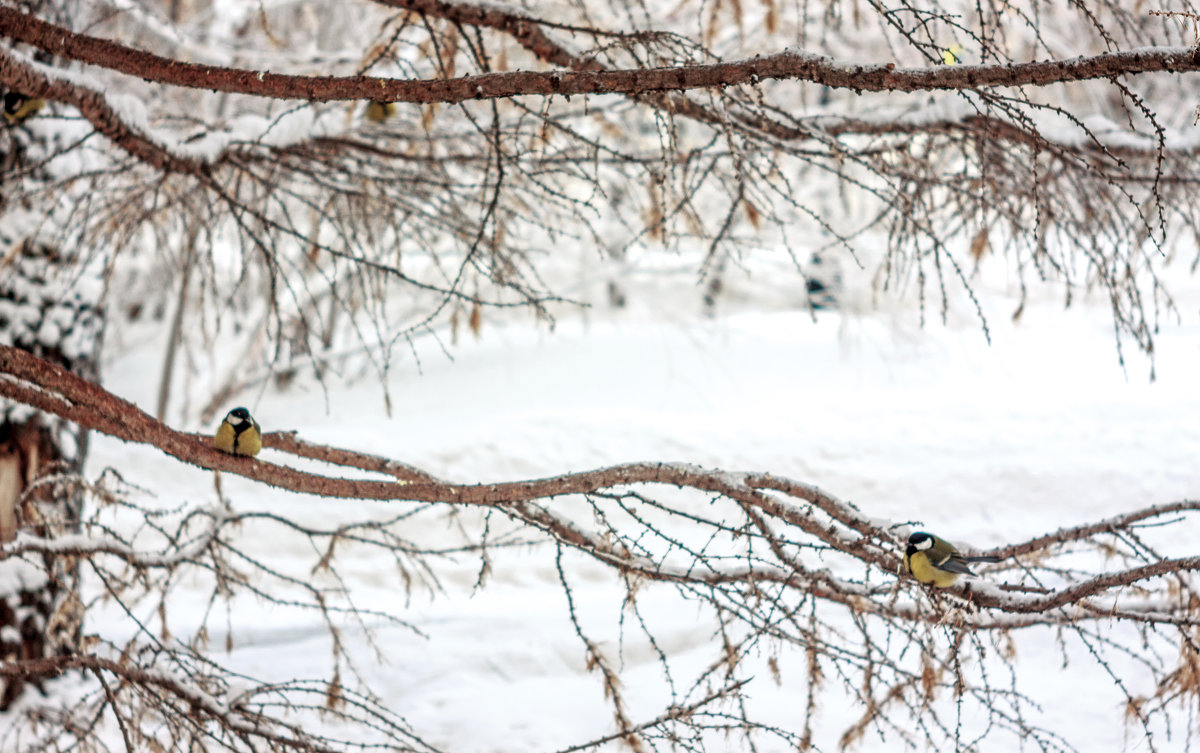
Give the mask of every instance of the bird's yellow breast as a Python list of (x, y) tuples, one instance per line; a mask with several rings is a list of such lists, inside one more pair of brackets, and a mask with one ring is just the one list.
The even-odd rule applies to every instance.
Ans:
[(217, 431), (214, 438), (214, 446), (219, 450), (231, 454), (251, 456), (258, 454), (262, 446), (261, 435), (256, 426), (251, 426), (239, 434), (229, 422), (222, 422)]
[(235, 440), (235, 454), (252, 456), (257, 455), (262, 447), (261, 435), (257, 426), (251, 426), (238, 435)]
[(905, 562), (907, 569), (916, 580), (923, 583), (931, 583), (938, 588), (946, 588), (954, 584), (958, 578), (958, 574), (939, 569), (931, 563), (925, 551), (918, 551), (910, 556), (906, 555)]
[(383, 122), (390, 118), (396, 111), (396, 104), (392, 102), (369, 101), (367, 105), (365, 113), (367, 119), (374, 122)]
[(38, 98), (30, 98), (22, 100), (11, 112), (7, 108), (7, 103), (4, 115), (9, 122), (15, 123), (19, 123), (37, 114), (45, 105), (45, 100)]
[(236, 437), (235, 431), (232, 425), (227, 422), (222, 422), (217, 429), (214, 439), (214, 444), (217, 450), (232, 454), (235, 453), (234, 445)]

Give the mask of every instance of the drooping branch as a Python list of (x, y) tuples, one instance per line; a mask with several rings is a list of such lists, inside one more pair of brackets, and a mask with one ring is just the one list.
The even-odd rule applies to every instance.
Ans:
[[(941, 66), (928, 68), (906, 68), (888, 64), (850, 64), (800, 51), (786, 51), (743, 60), (666, 68), (591, 71), (515, 71), (475, 75), (445, 80), (409, 80), (360, 76), (304, 76), (186, 63), (60, 27), (18, 10), (0, 7), (0, 36), (31, 45), (47, 53), (106, 68), (155, 83), (282, 99), (325, 101), (370, 99), (421, 104), (446, 103), (536, 95), (622, 94), (719, 88), (772, 80), (803, 80), (830, 87), (864, 91), (974, 90), (994, 87), (1037, 86), (1162, 71), (1176, 73), (1200, 70), (1200, 60), (1189, 47), (1171, 47), (1118, 51), (1060, 61), (1052, 60), (1010, 64)], [(53, 98), (54, 90), (45, 85), (32, 88), (28, 94)]]
[[(130, 154), (151, 167), (159, 170), (200, 175), (204, 175), (207, 169), (204, 161), (174, 154), (151, 138), (147, 133), (131, 124), (116, 111), (102, 93), (65, 79), (52, 77), (46, 74), (47, 69), (20, 60), (7, 50), (0, 50), (0, 79), (8, 88), (33, 96), (66, 103), (76, 107), (98, 131)], [(0, 8), (0, 13), (10, 9)]]
[[(152, 625), (139, 623), (136, 643), (101, 652), (84, 645), (78, 667), (104, 687), (60, 718), (69, 744), (25, 745), (24, 750), (98, 750), (68, 739), (73, 730), (119, 724), (127, 749), (170, 738), (166, 750), (190, 750), (189, 734), (231, 750), (346, 750), (372, 746), (358, 734), (391, 722), (341, 686), (345, 625), (395, 624), (401, 616), (390, 580), (387, 600), (367, 601), (353, 575), (372, 556), (399, 567), (403, 589), (454, 590), (442, 563), (479, 556), (478, 586), (506, 566), (504, 550), (555, 555), (562, 590), (583, 600), (598, 568), (617, 583), (621, 625), (643, 633), (675, 694), (649, 714), (620, 696), (625, 657), (606, 657), (606, 642), (572, 606), (571, 623), (616, 710), (617, 731), (567, 750), (587, 750), (612, 739), (651, 749), (721, 750), (731, 743), (700, 744), (699, 733), (754, 729), (746, 704), (770, 681), (762, 658), (782, 655), (787, 691), (807, 678), (806, 732), (774, 747), (808, 750), (812, 717), (835, 685), (865, 710), (842, 744), (872, 729), (919, 729), (903, 739), (913, 748), (963, 747), (955, 721), (984, 708), (989, 725), (1027, 734), (1034, 705), (1017, 676), (1036, 681), (1006, 645), (1012, 634), (1078, 639), (1099, 665), (1116, 655), (1146, 666), (1160, 702), (1194, 699), (1197, 558), (1160, 555), (1137, 542), (1142, 528), (1193, 520), (1200, 504), (1189, 500), (1159, 505), (992, 549), (1006, 560), (945, 591), (926, 591), (900, 573), (905, 526), (893, 526), (810, 484), (764, 473), (729, 473), (680, 464), (634, 464), (508, 484), (457, 484), (386, 457), (307, 442), (290, 432), (269, 431), (264, 461), (213, 453), (207, 436), (177, 431), (89, 382), (78, 383), (0, 353), (0, 393), (130, 442), (147, 443), (184, 462), (237, 474), (298, 493), (326, 495), (310, 522), (291, 504), (253, 508), (263, 496), (229, 486), (237, 504), (192, 505), (162, 515), (152, 504), (92, 505), (85, 535), (22, 535), (0, 551), (0, 563), (19, 566), (61, 556), (91, 568), (107, 603), (182, 600), (220, 605), (237, 592), (276, 609), (318, 610), (335, 644), (332, 678), (259, 687), (290, 726), (273, 727), (271, 707), (257, 706), (207, 645), (208, 616), (189, 642), (176, 625), (174, 645), (195, 652), (183, 664), (163, 662)], [(148, 129), (130, 112), (106, 110), (83, 76), (61, 75), (4, 50), (20, 89), (71, 104), (139, 162), (185, 177), (143, 181), (145, 170), (95, 184), (76, 215), (127, 234), (134, 216), (161, 239), (157, 253), (168, 257), (180, 217), (216, 231), (230, 216), (269, 269), (271, 300), (294, 299), (283, 311), (327, 338), (332, 329), (315, 308), (354, 300), (380, 277), (421, 288), (412, 268), (414, 236), (467, 239), (461, 263), (447, 253), (449, 277), (425, 292), (479, 304), (470, 275), (511, 269), (512, 253), (482, 268), (503, 235), (501, 184), (510, 221), (547, 197), (579, 215), (626, 215), (639, 186), (649, 185), (667, 218), (696, 214), (695, 231), (704, 243), (738, 243), (728, 221), (751, 212), (783, 227), (827, 210), (807, 206), (813, 166), (883, 200), (897, 222), (892, 239), (931, 238), (888, 257), (888, 270), (931, 260), (950, 269), (945, 226), (982, 239), (972, 254), (1010, 233), (1044, 237), (1048, 225), (1083, 228), (1072, 240), (1100, 272), (1127, 277), (1126, 250), (1140, 248), (1109, 201), (1130, 185), (1129, 206), (1140, 212), (1144, 187), (1167, 186), (1158, 202), (1189, 218), (1191, 199), (1171, 193), (1194, 183), (1190, 142), (1096, 129), (1053, 107), (1045, 110), (1076, 127), (1041, 130), (1036, 105), (995, 106), (1010, 94), (996, 89), (962, 98), (989, 104), (962, 118), (918, 105), (908, 118), (855, 119), (833, 105), (809, 110), (816, 87), (755, 87), (752, 78), (726, 90), (631, 90), (585, 103), (537, 97), (443, 111), (435, 129), (404, 107), (386, 124), (347, 120), (347, 131), (279, 146), (233, 124), (194, 153), (160, 143), (197, 120), (166, 117)], [(402, 71), (443, 71), (466, 58), (481, 73), (499, 58), (488, 30), (507, 35), (545, 64), (605, 76), (683, 70), (722, 71), (705, 45), (640, 31), (625, 35), (537, 19), (512, 6), (457, 0), (386, 0), (430, 18), (424, 28), (409, 26), (394, 61)], [(694, 677), (665, 629), (641, 610), (674, 593), (694, 608), (715, 657)], [(310, 711), (321, 720), (347, 702), (358, 711), (343, 746), (305, 738), (297, 720)], [(1053, 239), (1028, 256), (1040, 275), (1061, 261)], [(217, 99), (199, 89), (183, 98), (212, 123)], [(331, 464), (330, 476), (290, 469), (288, 455)], [(421, 516), (462, 526), (443, 540), (429, 537)], [(375, 228), (390, 221), (399, 228), (394, 257), (368, 253), (391, 245)], [(59, 665), (7, 663), (7, 673), (55, 674)], [(598, 198), (574, 203), (564, 199), (582, 176)], [(246, 67), (288, 71), (284, 57), (262, 54)], [(597, 42), (590, 50), (556, 40), (558, 30)], [(237, 103), (271, 119), (281, 109), (267, 102)], [(541, 221), (549, 235), (577, 233), (556, 219)], [(398, 728), (390, 749), (421, 749)], [(1114, 256), (1105, 256), (1094, 233), (1115, 235)], [(808, 678), (797, 677), (787, 653), (806, 658)], [(1141, 700), (1126, 692), (1130, 716), (1145, 719)], [(1031, 747), (1064, 751), (1036, 730)], [(418, 41), (455, 42), (433, 53), (416, 49)], [(90, 660), (111, 658), (134, 672), (123, 674)], [(638, 128), (652, 118), (664, 149)], [(284, 108), (325, 119), (334, 108)], [(780, 89), (803, 92), (799, 100), (770, 101)], [(205, 153), (212, 180), (187, 155)], [(173, 200), (193, 203), (186, 212), (163, 212)], [(138, 730), (139, 705), (157, 729)], [(399, 328), (376, 322), (387, 343)], [(246, 721), (283, 736), (264, 739)], [(388, 504), (338, 505), (358, 497)], [(36, 121), (13, 136), (37, 136)], [(342, 358), (344, 342), (320, 357)], [(697, 130), (709, 144), (691, 150)], [(613, 131), (596, 137), (596, 120)]]
[[(70, 670), (85, 670), (97, 677), (106, 689), (106, 705), (121, 723), (122, 706), (136, 704), (128, 696), (139, 695), (152, 706), (163, 711), (163, 724), (182, 730), (181, 738), (190, 733), (222, 742), (222, 746), (237, 751), (237, 743), (246, 744), (249, 750), (258, 750), (261, 744), (272, 750), (298, 751), (302, 753), (337, 753), (357, 746), (268, 712), (271, 704), (262, 702), (264, 697), (290, 695), (296, 708), (301, 709), (315, 701), (302, 699), (315, 697), (317, 709), (329, 691), (322, 685), (298, 681), (231, 688), (227, 678), (189, 657), (162, 651), (158, 659), (172, 663), (171, 667), (139, 666), (124, 656), (119, 660), (96, 655), (82, 654), (0, 663), (0, 677), (53, 677)], [(437, 749), (418, 738), (373, 699), (357, 696), (343, 689), (341, 704), (326, 704), (323, 713), (368, 729), (388, 731), (394, 740), (392, 749), (409, 753), (437, 753)], [(117, 680), (116, 693), (104, 680), (105, 674)]]
[(597, 62), (579, 57), (544, 32), (545, 28), (605, 37), (642, 36), (638, 34), (624, 35), (603, 32), (593, 28), (554, 23), (529, 15), (517, 7), (455, 2), (443, 0), (374, 0), (379, 4), (446, 20), (461, 26), (488, 28), (508, 35), (541, 60), (564, 68), (599, 71), (605, 68)]
[[(544, 315), (546, 302), (556, 300), (534, 269), (518, 225), (551, 235), (577, 229), (595, 235), (607, 206), (576, 198), (552, 177), (562, 170), (590, 182), (594, 196), (615, 195), (610, 180), (666, 185), (673, 205), (642, 213), (644, 228), (630, 222), (630, 244), (647, 237), (689, 244), (697, 227), (712, 259), (722, 259), (742, 242), (742, 215), (754, 216), (753, 231), (785, 238), (796, 220), (811, 219), (861, 264), (853, 232), (779, 180), (785, 160), (805, 170), (812, 168), (878, 201), (880, 213), (853, 221), (888, 229), (889, 242), (879, 284), (912, 284), (902, 276), (915, 273), (925, 308), (925, 285), (936, 286), (943, 318), (956, 285), (971, 295), (970, 267), (989, 251), (1068, 286), (1103, 287), (1111, 300), (1118, 341), (1129, 335), (1146, 353), (1153, 353), (1151, 313), (1170, 312), (1173, 304), (1155, 278), (1154, 257), (1165, 249), (1168, 215), (1184, 228), (1194, 226), (1195, 207), (1185, 190), (1194, 181), (1191, 141), (1129, 132), (1099, 134), (1072, 113), (988, 86), (1077, 80), (1091, 59), (1108, 76), (1121, 59), (1139, 61), (1130, 71), (1190, 58), (1190, 47), (1155, 47), (1038, 64), (896, 68), (846, 65), (792, 51), (748, 60), (720, 63), (705, 46), (651, 31), (623, 34), (556, 24), (510, 8), (440, 0), (397, 0), (383, 3), (464, 26), (504, 34), (546, 63), (566, 70), (519, 73), (559, 84), (579, 75), (635, 77), (639, 85), (610, 88), (666, 124), (686, 119), (704, 124), (711, 144), (691, 152), (631, 153), (626, 142), (585, 136), (564, 99), (543, 102), (544, 113), (518, 98), (511, 103), (534, 117), (492, 124), (476, 134), (487, 145), (467, 172), (489, 181), (503, 173), (507, 192), (496, 182), (490, 195), (504, 205), (497, 211), (461, 212), (462, 185), (453, 175), (421, 172), (418, 192), (393, 188), (413, 179), (414, 143), (424, 142), (423, 129), (379, 129), (311, 138), (289, 125), (294, 142), (283, 147), (256, 138), (228, 140), (238, 129), (211, 128), (195, 150), (186, 141), (197, 134), (153, 128), (113, 110), (82, 76), (61, 76), (10, 51), (0, 61), (0, 78), (16, 88), (76, 105), (93, 126), (150, 168), (185, 175), (174, 188), (191, 198), (168, 208), (162, 203), (171, 191), (97, 192), (112, 213), (161, 223), (232, 220), (246, 243), (275, 265), (279, 248), (305, 248), (434, 294), (431, 314), (403, 331), (402, 337), (459, 305), (526, 305)], [(19, 11), (0, 8), (0, 21), (47, 44), (70, 44), (79, 55), (123, 61), (114, 69), (152, 80), (218, 89), (305, 100), (405, 97), (386, 87), (454, 86), (512, 75), (489, 72), (491, 55), (475, 53), (481, 76), (419, 81), (362, 77), (291, 77), (185, 64), (41, 22), (27, 25)], [(773, 90), (727, 85), (796, 74), (798, 64), (815, 83), (858, 90), (972, 87), (971, 108), (957, 118), (926, 113), (868, 119), (799, 111), (773, 99)], [(400, 272), (399, 265), (379, 262), (368, 219), (398, 213), (421, 223), (427, 249), (436, 237), (473, 238), (448, 286)], [(566, 140), (551, 156), (517, 147), (534, 121)], [(968, 169), (946, 171), (941, 160), (912, 160), (908, 143), (915, 136), (931, 136), (930, 150), (963, 160)], [(329, 243), (293, 222), (298, 203), (351, 243)], [(689, 94), (669, 78), (681, 71), (716, 71), (717, 88)], [(498, 283), (517, 297), (503, 304), (463, 288), (464, 274)], [(560, 216), (530, 223), (522, 190), (548, 199)], [(557, 38), (556, 30), (590, 37), (607, 45), (579, 51)], [(1121, 269), (1147, 269), (1154, 297), (1146, 299)], [(696, 213), (696, 207), (713, 199), (725, 205), (715, 228)], [(706, 162), (664, 172), (653, 166), (664, 159)], [(312, 189), (335, 192), (336, 201), (321, 205), (308, 198)], [(482, 238), (504, 238), (489, 255), (477, 253)], [(361, 191), (357, 178), (376, 175), (372, 190)], [(720, 138), (733, 145), (726, 156), (711, 148)], [(969, 242), (973, 259), (961, 258), (958, 241)], [(416, 156), (440, 167), (453, 159), (432, 156)], [(619, 99), (585, 107), (626, 108)], [(294, 285), (275, 270), (270, 285)], [(803, 257), (792, 250), (799, 273), (807, 275)], [(119, 223), (96, 221), (93, 229), (119, 227)], [(302, 343), (301, 358), (313, 355), (311, 343)], [(1087, 261), (1076, 279), (1076, 254)], [(292, 320), (306, 328), (309, 311)], [(319, 281), (320, 294), (340, 295)], [(971, 298), (986, 330), (983, 307)]]

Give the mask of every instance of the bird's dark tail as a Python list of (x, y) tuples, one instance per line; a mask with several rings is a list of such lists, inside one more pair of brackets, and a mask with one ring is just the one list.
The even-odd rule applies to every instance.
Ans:
[(1002, 561), (1003, 558), (995, 556), (968, 556), (964, 558), (969, 562), (988, 562), (993, 563)]

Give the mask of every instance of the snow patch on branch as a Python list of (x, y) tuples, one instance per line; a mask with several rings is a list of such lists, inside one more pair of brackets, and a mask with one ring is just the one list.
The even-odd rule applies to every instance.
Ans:
[(19, 603), (16, 599), (16, 594), (25, 591), (36, 591), (42, 589), (48, 581), (48, 576), (44, 568), (24, 559), (10, 556), (6, 558), (0, 558), (0, 598), (7, 598), (10, 606), (15, 610)]
[(150, 568), (169, 568), (196, 559), (209, 547), (229, 515), (229, 511), (213, 506), (203, 511), (211, 517), (211, 522), (196, 536), (189, 541), (161, 552), (141, 551), (110, 535), (95, 536), (87, 533), (68, 534), (51, 537), (38, 537), (23, 531), (12, 541), (0, 546), (0, 563), (8, 561), (24, 561), (15, 559), (31, 552), (48, 554), (75, 555), (108, 554), (119, 557), (135, 567)]

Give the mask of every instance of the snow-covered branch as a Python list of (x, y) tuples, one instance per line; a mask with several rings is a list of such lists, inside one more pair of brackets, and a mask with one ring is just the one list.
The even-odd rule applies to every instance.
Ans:
[[(742, 60), (666, 68), (614, 70), (516, 71), (475, 75), (446, 80), (410, 80), (370, 77), (303, 76), (189, 63), (167, 58), (99, 38), (70, 31), (13, 8), (0, 8), (0, 35), (62, 57), (110, 69), (156, 83), (274, 98), (319, 101), (370, 99), (421, 104), (540, 95), (630, 94), (717, 88), (776, 80), (803, 80), (833, 88), (872, 91), (975, 90), (993, 87), (1035, 86), (1155, 72), (1183, 73), (1200, 70), (1200, 60), (1184, 47), (1153, 48), (1111, 52), (1071, 59), (1005, 64), (906, 68), (888, 64), (865, 65), (843, 62), (795, 49)], [(42, 82), (25, 80), (29, 94), (49, 97), (58, 92)], [(16, 87), (6, 72), (0, 69), (0, 79)]]
[[(220, 13), (119, 0), (111, 7), (0, 9), (0, 84), (50, 104), (3, 127), (9, 272), (39, 253), (89, 255), (104, 272), (112, 322), (175, 306), (173, 350), (193, 323), (224, 369), (197, 425), (213, 423), (249, 386), (374, 367), (386, 391), (397, 350), (481, 326), (484, 311), (531, 309), (543, 322), (615, 267), (673, 253), (669, 274), (701, 273), (705, 307), (717, 306), (725, 263), (786, 270), (766, 284), (794, 307), (835, 252), (871, 277), (870, 291), (950, 314), (973, 297), (1001, 255), (1012, 284), (1101, 291), (1118, 329), (1150, 354), (1159, 317), (1174, 312), (1156, 274), (1181, 231), (1188, 254), (1200, 219), (1198, 143), (1190, 126), (1197, 54), (1173, 18), (1152, 28), (1117, 0), (1050, 8), (1046, 1), (867, 5), (868, 23), (781, 3), (591, 4), (511, 4), (486, 0), (387, 0), (334, 6), (233, 4)], [(94, 483), (72, 468), (10, 462), (5, 480), (21, 479), (0, 551), (0, 577), (20, 599), (0, 599), (0, 685), (78, 672), (63, 701), (21, 697), (34, 737), (0, 731), (0, 749), (98, 753), (120, 737), (126, 749), (322, 752), (431, 749), (383, 705), (374, 662), (393, 658), (388, 630), (422, 641), (444, 626), (437, 599), (540, 576), (551, 593), (522, 640), (557, 622), (581, 671), (592, 672), (614, 722), (561, 743), (572, 751), (622, 744), (634, 750), (810, 749), (814, 729), (854, 718), (841, 747), (874, 730), (917, 749), (972, 748), (960, 720), (977, 718), (1046, 752), (1065, 749), (1030, 713), (1040, 700), (1028, 683), (1047, 646), (1106, 671), (1137, 721), (1196, 700), (1200, 557), (1155, 549), (1158, 531), (1194, 522), (1200, 502), (1134, 499), (1129, 513), (987, 545), (997, 558), (946, 589), (925, 588), (905, 572), (902, 552), (915, 521), (891, 521), (815, 485), (779, 475), (649, 461), (498, 483), (436, 476), (401, 460), (266, 426), (265, 451), (254, 459), (216, 452), (209, 434), (177, 429), (100, 386), (94, 368), (78, 375), (35, 357), (69, 318), (37, 316), (70, 287), (51, 285), (34, 301), (14, 282), (5, 310), (31, 337), (0, 349), (0, 396), (23, 416), (46, 416), (164, 453), (137, 456), (169, 470), (182, 462), (211, 473), (214, 501), (187, 483), (139, 500), (130, 468), (105, 469)], [(796, 724), (764, 722), (754, 705), (771, 679), (806, 702)], [(298, 654), (330, 657), (253, 674), (258, 646), (296, 631)], [(164, 366), (159, 414), (170, 415), (172, 374)], [(468, 620), (467, 637), (490, 650), (482, 621)], [(92, 281), (87, 267), (63, 264), (65, 278)], [(852, 715), (819, 718), (842, 695)], [(1053, 15), (1074, 22), (1043, 34), (1038, 25)], [(20, 653), (31, 635), (46, 635), (35, 657)], [(525, 617), (501, 591), (504, 619)], [(626, 303), (615, 278), (607, 290), (614, 307)], [(954, 536), (954, 515), (928, 523)], [(36, 611), (23, 594), (47, 594)]]
[[(175, 154), (151, 137), (143, 124), (137, 124), (115, 109), (102, 92), (64, 77), (53, 77), (48, 73), (53, 70), (22, 59), (11, 50), (0, 50), (0, 81), (9, 89), (45, 99), (57, 101), (74, 106), (89, 120), (95, 129), (130, 154), (149, 166), (159, 170), (200, 175), (204, 170), (204, 161)], [(0, 7), (0, 15), (11, 10)]]
[[(1049, 629), (1079, 642), (1104, 666), (1113, 651), (1138, 657), (1168, 690), (1175, 668), (1158, 658), (1200, 625), (1196, 610), (1198, 557), (1161, 557), (1138, 538), (1142, 531), (1200, 513), (1200, 503), (1185, 501), (1155, 506), (991, 550), (1004, 559), (947, 589), (926, 589), (904, 574), (901, 558), (909, 527), (874, 517), (818, 487), (774, 474), (718, 471), (683, 463), (635, 463), (518, 482), (466, 484), (443, 480), (386, 457), (302, 441), (292, 432), (266, 432), (264, 455), (318, 460), (361, 477), (363, 470), (387, 478), (379, 481), (305, 473), (272, 461), (217, 454), (206, 436), (177, 432), (103, 389), (21, 352), (0, 347), (0, 393), (113, 436), (158, 447), (179, 460), (243, 476), (302, 494), (389, 502), (364, 519), (306, 526), (284, 514), (227, 505), (176, 514), (178, 523), (132, 503), (102, 505), (77, 535), (20, 536), (0, 551), (10, 561), (69, 556), (93, 571), (109, 597), (132, 604), (143, 591), (162, 603), (157, 614), (165, 634), (169, 618), (164, 592), (182, 576), (210, 584), (213, 600), (231, 600), (242, 592), (275, 608), (319, 615), (334, 644), (334, 666), (321, 703), (368, 727), (384, 722), (342, 685), (341, 672), (355, 672), (346, 623), (368, 636), (373, 623), (412, 629), (395, 611), (361, 604), (341, 571), (367, 553), (380, 552), (399, 565), (404, 591), (446, 589), (438, 563), (463, 557), (479, 558), (478, 588), (485, 585), (502, 552), (514, 547), (552, 557), (572, 627), (609, 700), (617, 731), (596, 740), (622, 739), (632, 745), (656, 735), (703, 734), (725, 722), (791, 739), (789, 731), (762, 726), (745, 713), (717, 710), (752, 694), (747, 669), (766, 645), (794, 645), (810, 653), (809, 683), (832, 671), (856, 689), (878, 682), (893, 690), (882, 705), (900, 705), (915, 717), (946, 723), (926, 700), (941, 688), (978, 705), (995, 725), (1030, 735), (1038, 731), (1020, 719), (1030, 697), (985, 675), (964, 680), (960, 667), (968, 659), (1003, 655), (1013, 633)], [(625, 591), (620, 611), (653, 647), (661, 640), (644, 601), (667, 595), (684, 600), (718, 636), (718, 656), (662, 711), (639, 723), (621, 685), (621, 671), (584, 615), (581, 568), (562, 564), (572, 558), (594, 563)], [(131, 688), (156, 709), (199, 714), (198, 727), (299, 751), (328, 749), (290, 728), (278, 727), (248, 699), (277, 693), (290, 704), (318, 692), (312, 682), (245, 693), (224, 689), (232, 681), (191, 653), (184, 663), (201, 663), (188, 672), (164, 671), (156, 649), (141, 647), (113, 684), (94, 697), (133, 729), (135, 716), (120, 694)], [(59, 659), (5, 665), (7, 674), (27, 676), (80, 667), (99, 679), (117, 671), (83, 652)], [(280, 542), (296, 537), (312, 562), (270, 562), (239, 547), (241, 533)], [(143, 516), (149, 542), (114, 538), (115, 527), (98, 519), (115, 511)], [(455, 533), (439, 541), (412, 536), (421, 515), (443, 520), (448, 512), (457, 521)], [(919, 664), (883, 645), (919, 646)], [(157, 643), (156, 632), (139, 622), (138, 645)], [(665, 674), (676, 672), (669, 650), (659, 649)], [(1130, 627), (1131, 643), (1120, 640), (1112, 626)], [(861, 691), (863, 704), (874, 703), (868, 688)]]
[[(266, 432), (265, 447), (338, 466), (389, 475), (393, 480), (379, 481), (321, 475), (262, 460), (231, 456), (215, 450), (206, 436), (177, 432), (102, 388), (20, 350), (0, 346), (0, 394), (128, 441), (150, 444), (187, 463), (236, 474), (298, 493), (337, 498), (493, 507), (618, 570), (654, 580), (718, 587), (769, 582), (843, 604), (851, 609), (899, 619), (941, 620), (941, 614), (890, 601), (892, 576), (902, 570), (901, 555), (908, 529), (874, 519), (817, 487), (769, 474), (716, 471), (681, 463), (635, 463), (535, 480), (497, 483), (459, 484), (437, 479), (403, 463), (372, 455), (308, 443), (289, 432)], [(748, 530), (712, 519), (692, 518), (697, 526), (759, 539), (771, 555), (722, 563), (695, 551), (680, 561), (665, 560), (656, 548), (638, 549), (620, 528), (592, 531), (546, 505), (550, 500), (583, 497), (598, 509), (606, 499), (633, 517), (631, 505), (648, 505), (675, 516), (683, 513), (632, 490), (640, 487), (688, 489), (728, 500), (742, 510)], [(1035, 593), (1014, 591), (966, 581), (943, 592), (982, 612), (966, 621), (977, 628), (1007, 628), (1015, 625), (1060, 624), (1065, 607), (1078, 608), (1078, 619), (1125, 616), (1184, 625), (1196, 624), (1186, 602), (1162, 600), (1129, 612), (1115, 601), (1093, 603), (1097, 596), (1165, 576), (1182, 577), (1200, 567), (1200, 558), (1142, 562), (1120, 571), (1090, 574), (1050, 589), (1035, 580)], [(995, 550), (1006, 562), (996, 573), (1043, 568), (1022, 560), (1059, 546), (1200, 509), (1200, 503), (1179, 501)], [(136, 564), (161, 567), (164, 563), (103, 539), (44, 542), (22, 537), (8, 546), (9, 555), (28, 551), (117, 554)], [(865, 581), (808, 560), (802, 554), (815, 545), (866, 571)], [(1001, 614), (1040, 616), (1015, 621)], [(670, 544), (677, 554), (690, 551), (680, 543)], [(633, 516), (634, 530), (650, 525)]]
[[(90, 714), (98, 720), (106, 711), (114, 716), (128, 743), (155, 738), (143, 724), (167, 725), (179, 739), (198, 738), (214, 741), (232, 750), (256, 750), (263, 744), (270, 749), (303, 753), (340, 753), (361, 748), (362, 740), (344, 740), (301, 723), (290, 722), (273, 712), (274, 705), (282, 700), (298, 711), (314, 707), (342, 722), (391, 733), (394, 750), (433, 753), (437, 750), (415, 736), (374, 700), (343, 690), (340, 704), (324, 704), (329, 689), (321, 684), (298, 683), (231, 686), (231, 679), (183, 654), (163, 651), (144, 666), (126, 657), (116, 659), (84, 653), (0, 663), (0, 678), (44, 678), (79, 670), (98, 679), (105, 691), (96, 700), (75, 710), (81, 719)], [(81, 742), (91, 744), (86, 735), (88, 726), (66, 727), (65, 736), (78, 735)], [(111, 686), (105, 677), (117, 680)]]

